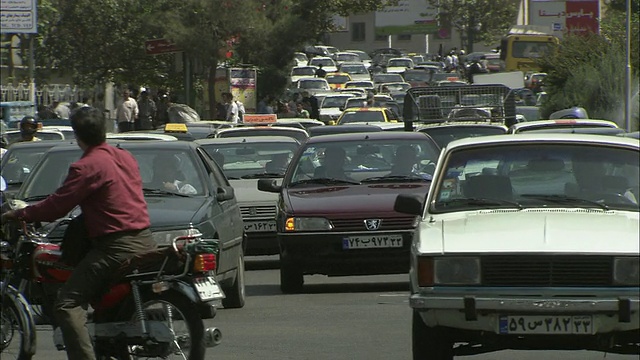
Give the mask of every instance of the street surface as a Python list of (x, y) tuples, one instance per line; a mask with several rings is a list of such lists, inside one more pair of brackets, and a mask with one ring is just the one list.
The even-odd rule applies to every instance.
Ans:
[[(207, 358), (218, 360), (256, 359), (263, 360), (302, 359), (318, 360), (353, 359), (411, 359), (411, 313), (408, 303), (408, 288), (407, 275), (330, 278), (322, 276), (305, 277), (305, 294), (283, 295), (280, 291), (276, 257), (260, 257), (247, 259), (246, 288), (248, 298), (244, 309), (220, 310), (216, 318), (207, 324), (219, 327), (223, 334), (222, 345), (207, 350)], [(605, 353), (579, 351), (504, 351), (458, 358), (468, 360), (538, 360), (592, 360), (605, 358)], [(52, 341), (51, 327), (39, 325), (37, 360), (59, 360), (66, 359), (65, 353), (56, 351)], [(607, 360), (637, 360), (637, 356), (606, 354)]]

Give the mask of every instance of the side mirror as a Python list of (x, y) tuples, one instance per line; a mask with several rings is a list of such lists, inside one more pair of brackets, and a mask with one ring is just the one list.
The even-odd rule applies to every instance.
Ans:
[(277, 193), (278, 193), (282, 190), (282, 186), (277, 184), (277, 181), (273, 179), (259, 179), (258, 182), (257, 186), (258, 190), (266, 192)]
[(6, 190), (7, 186), (6, 182), (4, 178), (0, 176), (0, 191), (2, 192)]
[(423, 216), (423, 198), (415, 195), (403, 194), (399, 194), (396, 198), (394, 205), (394, 211), (405, 214), (412, 215)]
[(216, 196), (216, 200), (219, 202), (223, 202), (225, 201), (234, 199), (235, 195), (234, 190), (232, 187), (222, 186), (224, 187), (218, 187), (217, 189)]

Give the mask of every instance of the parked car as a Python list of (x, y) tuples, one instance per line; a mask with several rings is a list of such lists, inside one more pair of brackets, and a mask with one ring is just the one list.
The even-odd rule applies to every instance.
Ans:
[(412, 310), (412, 339), (413, 359), (451, 360), (458, 355), (471, 355), (507, 349), (524, 350), (591, 350), (612, 353), (638, 354), (640, 300), (638, 183), (640, 147), (637, 140), (608, 136), (561, 134), (525, 134), (517, 136), (491, 136), (458, 140), (448, 144), (440, 155), (432, 184), (426, 198), (402, 194), (397, 197), (394, 209), (399, 212), (420, 217), (411, 248), (410, 293), (409, 304)]
[[(296, 153), (281, 185), (272, 180), (262, 179), (257, 183), (260, 190), (279, 194), (277, 221), (278, 239), (280, 250), (280, 287), (284, 293), (298, 292), (303, 289), (304, 275), (321, 274), (333, 276), (406, 273), (409, 266), (409, 247), (416, 220), (416, 216), (399, 216), (391, 207), (396, 193), (407, 193), (424, 196), (429, 186), (431, 174), (438, 152), (437, 146), (426, 135), (410, 132), (366, 132), (311, 137)], [(396, 172), (404, 161), (404, 170)]]
[[(204, 239), (218, 239), (220, 243), (220, 252), (217, 258), (217, 279), (227, 297), (221, 301), (226, 308), (242, 308), (245, 303), (244, 262), (244, 244), (242, 220), (234, 191), (222, 172), (203, 148), (192, 142), (180, 141), (118, 141), (113, 144), (132, 153), (138, 161), (150, 218), (153, 238), (161, 246), (169, 246), (173, 238), (184, 235), (201, 233)], [(29, 203), (39, 201), (55, 191), (63, 182), (67, 175), (70, 164), (80, 158), (82, 151), (77, 145), (57, 145), (49, 149), (33, 169), (15, 197)], [(54, 233), (49, 235), (51, 240), (61, 239), (65, 227), (61, 227)], [(168, 190), (165, 183), (169, 177), (174, 179), (175, 190)], [(45, 230), (48, 224), (43, 224)]]
[(529, 132), (548, 132), (590, 133), (599, 133), (616, 134), (620, 132), (624, 132), (624, 130), (619, 128), (616, 123), (608, 120), (586, 119), (559, 119), (557, 120), (548, 120), (528, 121), (512, 125), (509, 129), (509, 133), (513, 134)]
[(257, 190), (257, 179), (282, 179), (293, 155), (300, 145), (298, 141), (290, 137), (278, 136), (255, 136), (247, 137), (205, 139), (196, 141), (216, 162), (224, 172), (235, 192), (242, 216), (246, 238), (246, 249), (245, 254), (249, 256), (278, 254), (278, 246), (276, 234), (276, 217), (277, 196)]
[(417, 127), (416, 131), (424, 133), (428, 135), (437, 143), (439, 147), (443, 148), (452, 141), (465, 138), (495, 135), (506, 134), (508, 130), (504, 124), (499, 123), (477, 122), (466, 122), (448, 122), (428, 123)]
[(302, 144), (309, 136), (306, 130), (298, 128), (286, 126), (245, 126), (229, 129), (224, 129), (217, 132), (213, 137), (220, 138), (239, 137), (243, 138), (253, 136), (286, 136), (295, 139)]
[(316, 72), (318, 68), (315, 66), (296, 66), (292, 68), (290, 75), (290, 82), (293, 84), (297, 84), (298, 80), (305, 78), (314, 78)]
[(316, 56), (318, 57), (311, 58), (309, 61), (308, 65), (313, 66), (319, 67), (321, 64), (323, 69), (324, 70), (328, 73), (337, 71), (337, 65), (335, 61), (330, 57), (326, 56)]
[(366, 66), (361, 62), (344, 62), (338, 65), (338, 72), (348, 73), (351, 77), (351, 79), (356, 81), (363, 80), (370, 81), (371, 79), (370, 73), (368, 71)]
[(362, 108), (348, 108), (343, 111), (342, 115), (338, 118), (337, 123), (339, 125), (361, 122), (398, 122), (399, 118), (397, 114), (385, 107), (366, 107)]

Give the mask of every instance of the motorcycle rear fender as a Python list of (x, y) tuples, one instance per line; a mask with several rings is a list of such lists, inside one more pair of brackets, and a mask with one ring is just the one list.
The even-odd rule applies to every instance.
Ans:
[(201, 302), (198, 295), (196, 291), (192, 285), (181, 280), (176, 280), (174, 281), (168, 282), (170, 289), (178, 292), (182, 294), (188, 298), (192, 302), (196, 304)]
[[(26, 333), (23, 338), (24, 344), (23, 348), (26, 354), (33, 355), (36, 353), (36, 332), (35, 323), (30, 305), (26, 299), (16, 288), (11, 285), (7, 284), (5, 296), (7, 300), (11, 302), (19, 312), (18, 316), (21, 323), (25, 325), (25, 329), (23, 329)], [(0, 280), (0, 288), (4, 288), (5, 284)]]

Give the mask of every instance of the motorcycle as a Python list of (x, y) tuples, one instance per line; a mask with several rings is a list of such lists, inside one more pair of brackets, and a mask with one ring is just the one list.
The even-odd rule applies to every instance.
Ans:
[[(219, 345), (221, 341), (221, 331), (216, 328), (205, 328), (198, 309), (204, 303), (213, 303), (225, 297), (216, 281), (213, 273), (216, 267), (217, 241), (201, 239), (198, 234), (173, 238), (171, 246), (137, 256), (118, 272), (118, 280), (109, 285), (104, 295), (90, 303), (93, 311), (87, 324), (98, 359), (147, 357), (192, 359), (197, 360), (204, 359), (206, 349)], [(46, 285), (65, 283), (74, 269), (60, 261), (61, 252), (59, 244), (48, 242), (45, 236), (21, 221), (21, 233), (15, 244), (4, 241), (0, 242), (0, 268), (2, 276), (0, 283), (0, 356), (3, 360), (12, 359), (30, 359), (36, 352), (36, 330), (32, 306), (23, 294), (28, 286), (42, 287), (41, 293), (47, 295)], [(27, 205), (17, 200), (11, 200), (13, 208)], [(53, 294), (48, 294), (43, 301), (51, 301)]]

